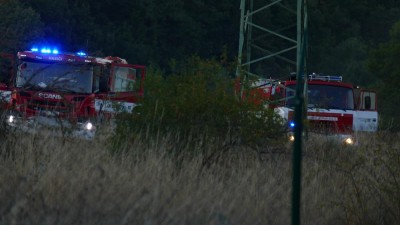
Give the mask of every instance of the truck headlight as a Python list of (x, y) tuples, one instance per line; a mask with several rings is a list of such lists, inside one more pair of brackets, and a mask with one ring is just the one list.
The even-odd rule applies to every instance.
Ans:
[(295, 139), (294, 134), (293, 132), (288, 132), (287, 135), (287, 137), (290, 142), (294, 142)]
[(350, 145), (354, 145), (354, 139), (351, 137), (349, 137), (345, 139), (344, 142), (345, 144)]
[(94, 129), (96, 127), (89, 121), (85, 123), (83, 127), (85, 130), (90, 131)]
[(15, 117), (13, 115), (9, 115), (8, 120), (7, 118), (8, 123), (13, 123), (15, 121)]
[(289, 141), (294, 142), (295, 138), (294, 135), (289, 135)]

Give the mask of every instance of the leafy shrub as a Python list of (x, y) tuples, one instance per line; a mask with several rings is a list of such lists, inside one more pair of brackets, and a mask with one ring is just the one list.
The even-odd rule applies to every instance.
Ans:
[(230, 70), (213, 60), (203, 60), (197, 57), (192, 57), (183, 62), (174, 62), (171, 66), (172, 75), (165, 76), (163, 72), (151, 67), (146, 78), (145, 87), (146, 93), (143, 101), (133, 114), (123, 114), (118, 117), (116, 139), (117, 144), (136, 137), (141, 133), (141, 138), (149, 138), (149, 140), (171, 132), (176, 134), (177, 140), (190, 140), (191, 144), (204, 141), (204, 137), (208, 137), (208, 141), (222, 140), (225, 145), (243, 144), (250, 145), (267, 143), (272, 140), (278, 140), (283, 136), (282, 121), (271, 109), (264, 108), (261, 104), (254, 104), (250, 101), (240, 98), (235, 89), (235, 79), (229, 76)]

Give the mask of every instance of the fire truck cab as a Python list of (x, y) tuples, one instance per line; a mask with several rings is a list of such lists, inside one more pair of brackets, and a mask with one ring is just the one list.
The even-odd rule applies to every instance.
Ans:
[[(342, 76), (328, 76), (313, 74), (307, 76), (307, 81), (304, 87), (304, 93), (308, 93), (305, 97), (306, 123), (309, 131), (315, 133), (334, 137), (349, 145), (353, 145), (356, 141), (357, 132), (376, 132), (378, 127), (377, 97), (374, 91), (363, 90), (348, 83), (343, 82)], [(271, 104), (277, 114), (281, 116), (286, 122), (289, 130), (289, 139), (294, 140), (291, 132), (296, 125), (294, 122), (295, 95), (296, 83), (295, 77), (291, 76), (288, 80), (283, 81), (271, 80), (265, 80), (265, 85), (261, 85), (265, 99), (279, 99), (277, 103)]]
[(143, 85), (146, 70), (145, 66), (128, 64), (125, 60), (118, 57), (107, 57), (103, 58), (88, 56), (83, 52), (71, 53), (60, 52), (56, 49), (44, 48), (33, 48), (29, 51), (18, 52), (17, 57), (19, 61), (7, 90), (12, 93), (9, 98), (4, 100), (8, 102), (10, 112), (7, 118), (7, 123), (11, 126), (19, 127), (29, 131), (36, 131), (44, 127), (53, 127), (61, 125), (68, 128), (74, 136), (82, 136), (88, 138), (93, 138), (97, 127), (104, 119), (111, 119), (116, 113), (125, 112), (131, 112), (143, 96), (144, 92)]

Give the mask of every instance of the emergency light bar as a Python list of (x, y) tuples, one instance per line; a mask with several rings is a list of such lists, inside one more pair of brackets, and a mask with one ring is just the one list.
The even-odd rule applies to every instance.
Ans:
[(321, 75), (311, 74), (313, 75), (309, 75), (308, 78), (309, 80), (313, 80), (330, 81), (334, 81), (341, 82), (342, 80), (342, 76), (337, 76)]
[[(54, 48), (52, 49), (45, 47), (40, 49), (36, 47), (35, 47), (31, 48), (32, 53), (33, 52), (37, 52), (40, 53), (38, 52), (45, 54), (59, 54), (59, 53), (58, 49)], [(81, 56), (85, 56), (88, 54), (84, 53), (86, 52), (80, 51), (76, 53), (76, 55)]]
[(58, 49), (54, 48), (55, 49), (45, 48), (40, 49), (40, 52), (38, 48), (34, 47), (30, 49), (32, 50), (30, 51), (35, 52), (39, 52), (45, 54), (57, 54), (59, 53)]
[(86, 56), (86, 53), (85, 53), (81, 51), (76, 53), (76, 54), (80, 56)]

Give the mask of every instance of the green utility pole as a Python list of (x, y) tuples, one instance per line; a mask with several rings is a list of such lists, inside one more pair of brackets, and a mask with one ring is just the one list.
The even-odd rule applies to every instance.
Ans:
[(302, 139), (303, 127), (304, 95), (303, 91), (304, 75), (304, 68), (306, 55), (305, 52), (307, 41), (307, 0), (297, 0), (297, 56), (296, 79), (295, 115), (295, 127), (294, 134), (295, 138), (293, 152), (293, 165), (292, 169), (293, 173), (292, 188), (292, 225), (300, 225), (301, 199), (301, 181), (302, 159)]

